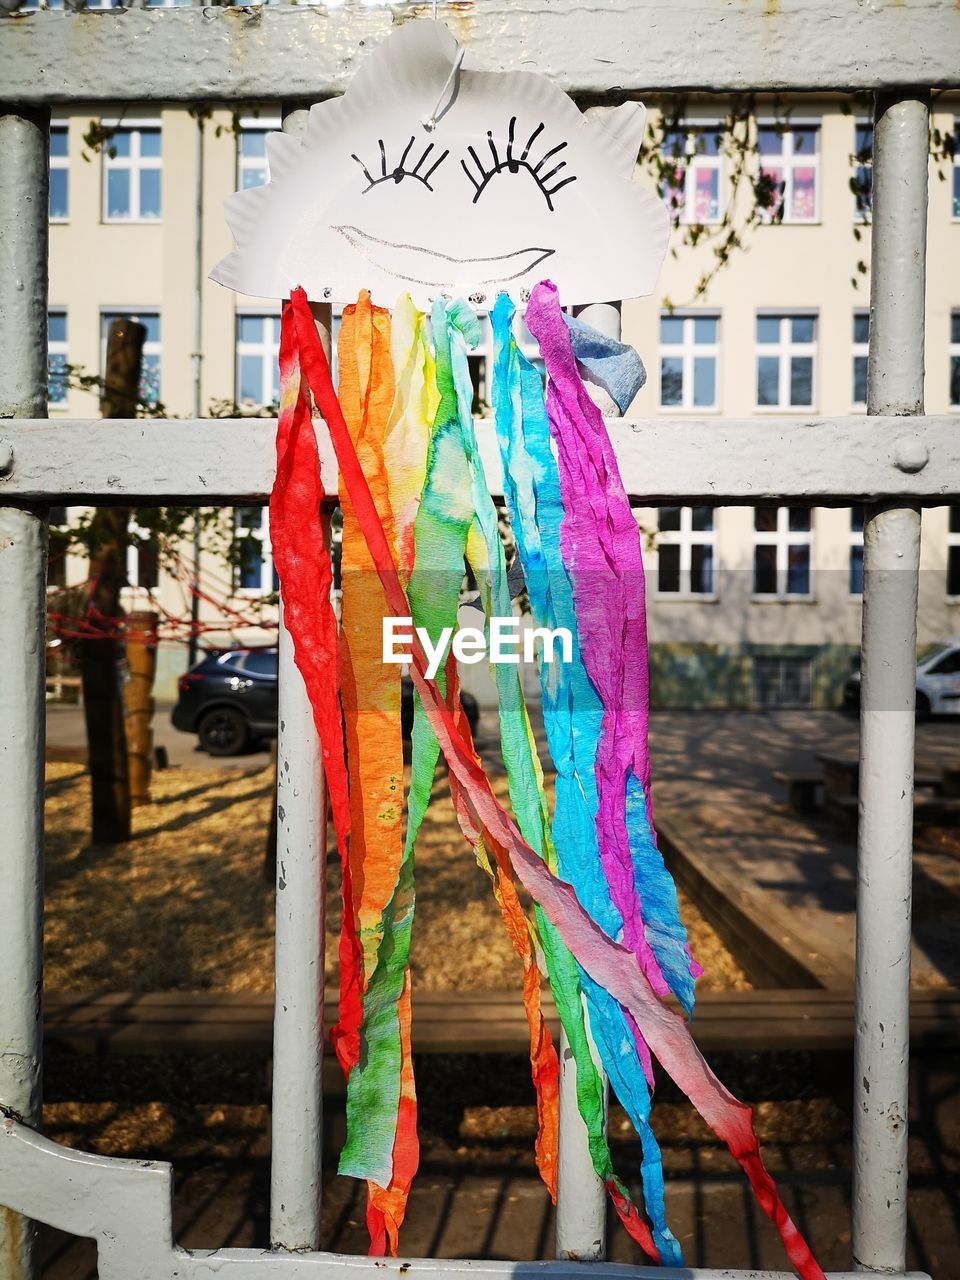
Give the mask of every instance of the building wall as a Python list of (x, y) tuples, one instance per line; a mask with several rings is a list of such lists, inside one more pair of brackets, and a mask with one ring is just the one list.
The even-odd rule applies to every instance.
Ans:
[[(118, 225), (102, 218), (104, 155), (83, 142), (96, 111), (93, 106), (59, 117), (69, 124), (69, 219), (51, 226), (51, 307), (67, 310), (69, 361), (97, 373), (101, 363), (101, 310), (136, 307), (161, 314), (161, 397), (169, 414), (189, 417), (235, 397), (236, 313), (258, 307), (257, 299), (239, 299), (206, 278), (211, 268), (233, 245), (221, 208), (237, 179), (237, 120), (257, 114), (254, 106), (212, 112), (201, 122), (183, 108), (125, 112), (124, 123), (158, 119), (162, 127), (162, 217), (154, 222)], [(624, 304), (623, 333), (647, 362), (648, 380), (632, 407), (633, 417), (691, 415), (660, 407), (659, 323), (662, 312), (719, 315), (718, 407), (702, 416), (766, 416), (756, 405), (756, 312), (800, 310), (817, 314), (814, 405), (796, 417), (852, 412), (852, 317), (869, 305), (869, 280), (855, 269), (858, 259), (869, 261), (869, 228), (855, 240), (854, 198), (849, 187), (856, 118), (841, 100), (809, 98), (790, 108), (789, 120), (820, 123), (819, 220), (812, 224), (755, 226), (701, 299), (696, 297), (696, 281), (713, 261), (713, 242), (685, 248), (676, 232), (657, 296)], [(753, 513), (751, 508), (723, 508), (715, 516), (715, 592), (710, 600), (657, 595), (657, 512), (641, 508), (636, 515), (646, 533), (654, 699), (665, 705), (746, 705), (755, 700), (755, 659), (780, 653), (810, 658), (813, 700), (830, 704), (857, 651), (860, 607), (849, 591), (850, 514), (848, 509), (816, 509), (812, 518), (810, 599), (757, 601), (753, 597)], [(927, 410), (949, 412), (949, 317), (960, 305), (960, 221), (952, 217), (952, 171), (943, 182), (931, 162), (927, 312)], [(272, 635), (256, 624), (276, 619), (275, 608), (257, 592), (235, 592), (233, 571), (211, 550), (202, 557), (201, 576), (215, 600), (200, 605), (201, 621), (222, 623), (204, 642), (220, 644), (262, 642)], [(957, 604), (946, 597), (947, 511), (938, 508), (924, 513), (920, 623), (921, 643), (960, 633)], [(169, 699), (187, 659), (184, 644), (162, 649), (157, 696)], [(181, 580), (164, 573), (155, 597), (169, 614), (182, 616), (190, 601)], [(95, 395), (75, 390), (50, 416), (92, 416), (98, 412)], [(943, 133), (952, 133), (960, 101), (940, 96), (934, 118)], [(716, 106), (692, 103), (687, 118), (694, 123), (716, 119)], [(195, 326), (199, 303), (203, 352), (196, 384)], [(69, 581), (84, 580), (82, 558), (70, 557)], [(202, 213), (198, 208), (198, 166), (202, 150)], [(143, 593), (131, 588), (126, 602), (142, 601)], [(199, 273), (196, 252), (198, 217), (201, 231)], [(183, 564), (190, 565), (190, 544), (183, 546)], [(262, 108), (261, 118), (272, 121), (274, 108)]]

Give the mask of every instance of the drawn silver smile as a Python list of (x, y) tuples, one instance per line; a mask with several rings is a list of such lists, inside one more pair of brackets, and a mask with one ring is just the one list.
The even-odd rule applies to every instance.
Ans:
[(365, 259), (373, 265), (404, 280), (429, 287), (465, 289), (518, 279), (527, 274), (556, 251), (550, 248), (530, 247), (495, 256), (460, 258), (414, 245), (390, 241), (367, 234), (355, 226), (341, 225), (333, 228)]

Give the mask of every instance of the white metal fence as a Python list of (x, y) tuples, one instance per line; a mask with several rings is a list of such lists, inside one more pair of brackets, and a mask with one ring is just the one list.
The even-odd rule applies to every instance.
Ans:
[[(272, 483), (273, 425), (263, 421), (46, 421), (48, 135), (51, 103), (311, 99), (343, 90), (360, 47), (424, 6), (394, 6), (142, 9), (18, 14), (0, 23), (0, 433), (0, 894), (0, 1264), (0, 1280), (27, 1280), (38, 1268), (31, 1218), (97, 1240), (103, 1280), (195, 1278), (219, 1274), (311, 1280), (332, 1273), (358, 1279), (409, 1268), (427, 1280), (456, 1275), (571, 1274), (578, 1264), (377, 1261), (318, 1253), (320, 1214), (324, 796), (312, 716), (282, 628), (280, 655), (281, 856), (286, 876), (278, 889), (270, 1249), (187, 1253), (173, 1243), (170, 1166), (97, 1157), (61, 1148), (38, 1134), (41, 1102), (45, 568), (48, 505), (68, 503), (253, 503), (265, 501)], [(917, 589), (921, 507), (960, 499), (960, 439), (955, 418), (922, 416), (928, 89), (960, 84), (960, 11), (946, 0), (851, 4), (844, 0), (607, 0), (489, 1), (441, 8), (440, 15), (487, 65), (535, 66), (567, 89), (597, 99), (661, 90), (870, 90), (876, 94), (868, 418), (628, 421), (612, 428), (624, 481), (637, 502), (865, 503), (852, 1247), (860, 1270), (901, 1275), (905, 1266), (912, 804)], [(558, 1229), (568, 1254), (593, 1257), (602, 1193), (593, 1185), (574, 1107), (561, 1107), (564, 1160)], [(498, 485), (497, 449), (480, 426), (491, 487)], [(637, 1277), (664, 1273), (597, 1264), (604, 1273)], [(328, 489), (335, 470), (330, 448), (320, 440)]]

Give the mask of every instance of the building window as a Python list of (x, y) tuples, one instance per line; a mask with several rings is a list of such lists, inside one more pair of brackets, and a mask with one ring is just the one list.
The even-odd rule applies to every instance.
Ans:
[(858, 311), (853, 313), (852, 340), (852, 403), (854, 408), (861, 409), (866, 408), (869, 340), (869, 311)]
[(658, 569), (657, 594), (678, 597), (714, 597), (715, 529), (713, 508), (707, 506), (687, 507), (660, 507), (658, 514), (659, 535), (657, 539)]
[(49, 310), (48, 316), (48, 405), (62, 407), (66, 405), (68, 394), (68, 356), (67, 333), (67, 310)]
[(67, 586), (67, 555), (71, 540), (68, 524), (67, 508), (63, 506), (50, 506), (48, 513), (49, 531), (47, 565), (47, 587), (62, 589)]
[(862, 507), (852, 507), (850, 513), (849, 556), (849, 579), (848, 588), (850, 596), (863, 596), (863, 545), (864, 511)]
[(105, 373), (107, 343), (110, 326), (116, 319), (127, 319), (137, 321), (145, 327), (146, 333), (142, 358), (139, 397), (144, 404), (152, 406), (159, 402), (161, 381), (161, 338), (160, 313), (153, 311), (142, 311), (133, 307), (130, 309), (109, 309), (101, 312), (101, 371)]
[[(467, 354), (474, 390), (473, 410), (475, 414), (483, 414), (491, 409), (491, 389), (489, 372), (492, 368), (494, 350), (492, 325), (488, 315), (481, 312), (478, 316), (481, 331), (480, 342)], [(522, 314), (518, 311), (514, 318), (513, 329), (519, 350), (543, 373), (544, 367), (538, 344), (526, 326)]]
[(755, 704), (761, 707), (810, 706), (812, 689), (812, 664), (810, 658), (771, 656), (758, 656), (753, 659), (753, 699)]
[(663, 174), (661, 194), (672, 214), (681, 224), (711, 224), (719, 222), (722, 216), (721, 183), (723, 162), (722, 151), (722, 129), (718, 126), (681, 127), (665, 130), (663, 142)]
[(947, 577), (946, 592), (947, 596), (953, 599), (960, 599), (960, 506), (954, 505), (949, 508), (949, 515), (947, 545)]
[(236, 317), (236, 397), (238, 405), (245, 410), (277, 406), (279, 402), (279, 377), (278, 356), (280, 332), (280, 318), (274, 313), (241, 313)]
[(105, 144), (104, 157), (104, 220), (128, 222), (157, 221), (161, 215), (162, 155), (162, 138), (160, 123), (151, 121), (132, 126), (103, 123), (110, 134)]
[(159, 544), (156, 534), (133, 522), (128, 526), (127, 569), (128, 586), (150, 591), (156, 591), (159, 581)]
[(872, 208), (873, 156), (873, 124), (868, 121), (857, 121), (855, 125), (855, 150), (852, 158), (853, 170), (849, 183), (854, 196), (854, 219), (858, 222), (868, 222)]
[(660, 320), (660, 407), (684, 409), (714, 409), (718, 408), (717, 375), (719, 348), (719, 317), (715, 315), (680, 315), (663, 313)]
[(765, 222), (810, 223), (819, 221), (818, 173), (819, 169), (819, 125), (785, 127), (774, 124), (759, 124), (758, 129), (758, 147), (762, 174), (772, 188), (773, 200), (760, 214)]
[(960, 407), (960, 310), (955, 310), (951, 313), (950, 322), (949, 372), (949, 400), (951, 407)]
[(755, 596), (782, 599), (811, 596), (811, 560), (812, 526), (810, 509), (802, 507), (756, 507), (754, 513), (754, 558), (753, 591)]
[(279, 118), (262, 119), (254, 117), (247, 119), (241, 119), (237, 140), (237, 190), (243, 190), (265, 185), (269, 178), (269, 171), (266, 153), (266, 141), (267, 135), (280, 129), (281, 123)]
[(268, 515), (266, 509), (261, 507), (234, 507), (234, 561), (236, 568), (235, 580), (237, 592), (261, 595), (275, 593), (279, 588), (279, 580), (273, 563), (272, 550), (270, 545)]
[(49, 214), (51, 222), (65, 222), (69, 216), (69, 131), (67, 125), (55, 123), (51, 125), (50, 136)]
[(816, 317), (812, 315), (758, 315), (756, 332), (757, 346), (757, 406), (763, 408), (813, 408), (814, 366), (816, 351)]
[(952, 216), (954, 220), (960, 220), (960, 118), (955, 121), (953, 141), (952, 194)]

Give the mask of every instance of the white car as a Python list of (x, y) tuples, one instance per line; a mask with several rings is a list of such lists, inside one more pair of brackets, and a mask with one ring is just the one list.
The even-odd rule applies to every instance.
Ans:
[[(916, 684), (916, 713), (918, 718), (925, 718), (931, 715), (960, 715), (960, 639), (955, 638), (927, 648), (917, 665)], [(856, 711), (860, 706), (860, 672), (854, 672), (845, 682), (843, 692), (843, 706), (845, 710)]]

